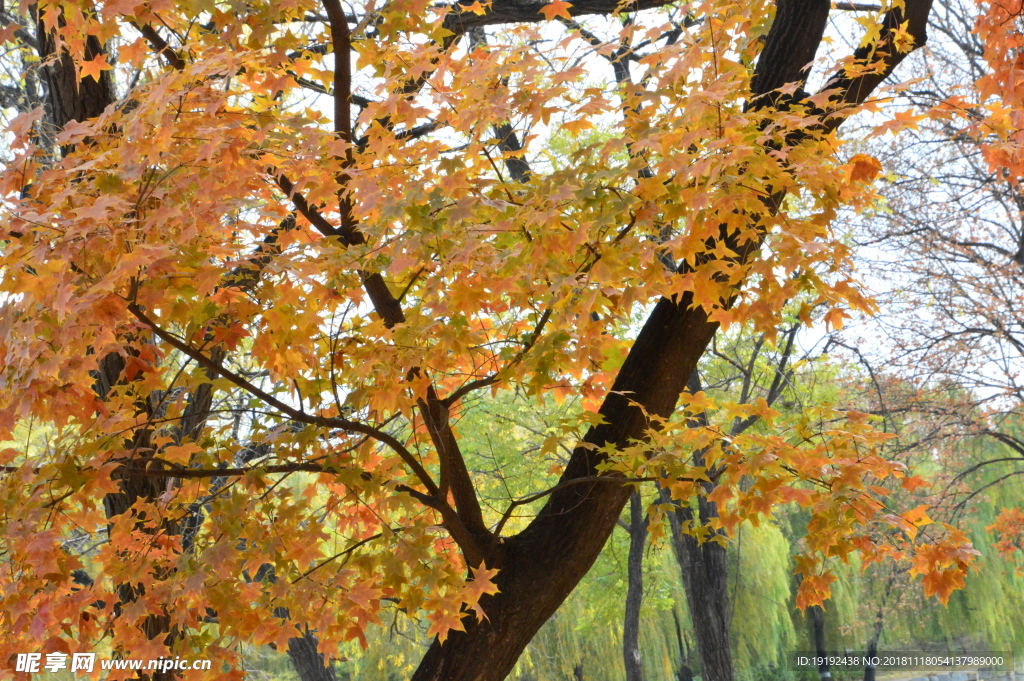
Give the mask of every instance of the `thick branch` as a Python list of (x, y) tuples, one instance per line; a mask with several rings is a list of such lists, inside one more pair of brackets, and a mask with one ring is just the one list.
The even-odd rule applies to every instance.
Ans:
[[(315, 207), (311, 206), (301, 194), (295, 190), (293, 183), (282, 174), (272, 171), (278, 186), (291, 200), (296, 210), (304, 217), (322, 234), (329, 237), (339, 237), (342, 243), (348, 247), (365, 243), (365, 238), (361, 232), (353, 226), (348, 230), (335, 228)], [(359, 270), (359, 276), (375, 310), (382, 319), (386, 327), (391, 328), (397, 324), (406, 322), (400, 304), (388, 287), (381, 274)]]
[[(928, 17), (933, 4), (932, 0), (906, 0), (902, 5), (898, 5), (886, 13), (877, 42), (869, 46), (858, 48), (853, 55), (854, 63), (853, 67), (845, 69), (834, 77), (823, 87), (822, 92), (834, 92), (833, 102), (839, 106), (862, 104), (871, 94), (913, 50), (926, 45)], [(913, 39), (913, 45), (906, 51), (900, 51), (895, 44), (896, 33), (905, 22), (905, 31)], [(826, 123), (826, 130), (831, 131), (838, 127), (843, 120), (843, 116), (832, 116)]]
[(826, 25), (830, 8), (829, 0), (778, 0), (776, 15), (758, 62), (751, 86), (753, 96), (748, 108), (761, 108), (770, 105), (778, 109), (782, 103), (776, 91), (784, 86), (796, 83), (801, 90), (806, 81), (810, 66), (814, 59)]
[(134, 27), (139, 30), (153, 49), (161, 56), (165, 59), (169, 66), (176, 70), (180, 71), (184, 69), (186, 65), (185, 61), (163, 37), (159, 35), (155, 28), (148, 24), (139, 26), (137, 23), (131, 22)]
[[(335, 63), (333, 96), (334, 104), (334, 120), (335, 132), (346, 145), (345, 153), (341, 160), (342, 168), (346, 171), (354, 165), (351, 124), (351, 65), (350, 61), (351, 39), (347, 20), (339, 0), (322, 0), (329, 22)], [(344, 170), (338, 177), (340, 187), (339, 198), (341, 217), (341, 232), (351, 239), (355, 228), (353, 223), (351, 198), (347, 192), (349, 177)]]
[[(494, 0), (481, 15), (467, 9), (472, 6), (479, 7), (474, 0), (459, 0), (444, 21), (444, 27), (458, 35), (476, 27), (508, 23), (525, 23), (545, 21), (546, 17), (541, 11), (550, 4), (550, 0)], [(571, 16), (597, 15), (612, 15), (625, 11), (637, 11), (661, 7), (671, 4), (673, 0), (639, 0), (625, 4), (617, 0), (576, 0), (568, 9)]]
[(459, 517), (469, 533), (473, 535), (481, 546), (486, 545), (491, 536), (484, 522), (481, 509), (473, 483), (457, 440), (450, 425), (449, 410), (443, 401), (439, 399), (433, 387), (429, 386), (426, 399), (418, 399), (418, 405), (440, 460), (440, 495), (444, 496), (451, 491)]
[[(47, 84), (48, 98), (56, 128), (62, 129), (72, 120), (85, 121), (98, 117), (114, 100), (114, 89), (111, 71), (102, 71), (97, 79), (90, 76), (80, 80), (74, 61), (65, 49), (58, 53), (54, 34), (57, 27), (47, 25), (40, 19), (37, 23), (37, 42), (39, 55), (44, 64), (43, 73)], [(93, 60), (105, 54), (104, 47), (95, 36), (88, 36), (84, 44), (84, 49), (80, 57), (84, 60)], [(65, 22), (63, 12), (57, 16), (58, 25), (64, 26)], [(63, 150), (66, 155), (72, 148), (68, 147)]]

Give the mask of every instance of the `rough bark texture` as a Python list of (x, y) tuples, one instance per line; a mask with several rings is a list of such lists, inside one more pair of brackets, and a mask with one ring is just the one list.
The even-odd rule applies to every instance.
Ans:
[[(674, 506), (668, 514), (674, 555), (679, 566), (687, 597), (687, 604), (693, 624), (701, 663), (701, 679), (708, 681), (732, 681), (733, 671), (730, 638), (730, 617), (726, 552), (724, 545), (714, 541), (701, 542), (685, 530), (695, 524), (705, 525), (718, 516), (716, 505), (703, 497), (698, 498), (698, 510), (696, 517), (692, 508), (674, 501), (663, 487), (660, 491), (662, 502)], [(694, 370), (687, 382), (687, 391), (694, 395), (702, 390), (699, 374)], [(702, 452), (694, 453), (693, 462), (695, 466), (704, 466)], [(704, 482), (703, 487), (704, 494), (710, 494), (714, 489), (713, 482)], [(706, 425), (706, 419), (702, 413), (693, 419), (697, 425)]]
[(751, 82), (752, 104), (759, 107), (771, 105), (782, 109), (789, 100), (780, 98), (776, 90), (790, 83), (797, 83), (802, 86), (791, 97), (798, 98), (804, 94), (802, 87), (806, 81), (809, 68), (815, 57), (828, 19), (830, 4), (829, 0), (778, 0), (775, 20), (765, 42), (765, 46), (759, 58), (756, 71)]
[(634, 492), (630, 498), (630, 516), (629, 527), (630, 541), (627, 564), (627, 577), (628, 581), (623, 631), (623, 657), (627, 681), (643, 681), (642, 661), (639, 640), (640, 615), (643, 596), (643, 552), (646, 544), (647, 528), (647, 519), (639, 492)]
[(304, 636), (289, 639), (288, 646), (288, 654), (293, 666), (301, 681), (338, 681), (331, 667), (325, 665), (324, 656), (317, 652), (318, 640), (314, 634), (307, 632)]
[[(695, 537), (683, 531), (686, 524), (695, 520), (691, 508), (678, 508), (669, 514), (673, 549), (682, 574), (701, 663), (701, 677), (703, 681), (733, 681), (733, 671), (729, 630), (730, 614), (728, 592), (728, 578), (725, 547), (714, 541), (699, 542)], [(716, 505), (701, 498), (699, 511), (700, 523), (706, 523), (717, 515)]]
[[(72, 121), (85, 121), (98, 116), (114, 102), (114, 92), (109, 71), (101, 72), (99, 82), (90, 77), (79, 81), (72, 58), (63, 50), (58, 53), (53, 27), (48, 27), (40, 17), (36, 22), (37, 33), (36, 42), (39, 56), (44, 65), (42, 69), (47, 113), (58, 132)], [(109, 495), (104, 499), (107, 516), (111, 517), (124, 512), (139, 498), (153, 498), (161, 493), (163, 481), (156, 477), (136, 476), (122, 478), (121, 493)], [(112, 389), (121, 382), (125, 361), (121, 355), (112, 353), (101, 358), (96, 371), (94, 389), (101, 399), (105, 399)], [(103, 47), (95, 37), (90, 36), (85, 47), (87, 59), (104, 54)], [(134, 446), (145, 445), (138, 439), (145, 435), (136, 435)], [(148, 405), (140, 404), (140, 409), (146, 409)], [(37, 12), (33, 6), (33, 15)]]
[[(58, 53), (53, 27), (39, 18), (36, 23), (37, 30), (36, 45), (39, 56), (45, 65), (42, 71), (46, 91), (45, 106), (48, 115), (57, 132), (71, 121), (85, 121), (98, 116), (116, 100), (110, 71), (102, 71), (98, 80), (88, 77), (79, 81), (71, 56), (63, 49)], [(89, 60), (105, 53), (103, 46), (95, 36), (91, 36), (86, 40), (84, 59)], [(63, 16), (47, 18), (48, 22), (63, 24)], [(36, 9), (33, 5), (32, 15), (36, 15)]]

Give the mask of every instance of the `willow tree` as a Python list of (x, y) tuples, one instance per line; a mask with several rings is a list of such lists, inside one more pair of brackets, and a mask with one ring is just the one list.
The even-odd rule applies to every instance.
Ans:
[[(828, 324), (867, 304), (848, 277), (848, 252), (829, 227), (839, 207), (869, 204), (878, 163), (867, 155), (841, 160), (838, 128), (924, 39), (930, 0), (904, 0), (874, 14), (859, 50), (832, 63), (821, 92), (804, 90), (831, 11), (822, 0), (699, 2), (683, 8), (660, 2), (466, 2), (444, 7), (420, 0), (342, 6), (338, 0), (55, 3), (22, 6), (2, 35), (18, 49), (42, 54), (6, 85), (11, 102), (43, 101), (9, 120), (3, 194), (0, 430), (3, 438), (2, 657), (28, 649), (87, 650), (102, 639), (123, 657), (200, 656), (232, 662), (236, 641), (285, 644), (299, 631), (316, 634), (322, 654), (363, 633), (387, 604), (429, 621), (433, 641), (413, 679), (503, 679), (531, 638), (593, 564), (636, 484), (658, 481), (679, 501), (700, 496), (714, 477), (715, 528), (728, 528), (790, 500), (809, 507), (816, 538), (803, 558), (802, 605), (828, 594), (823, 559), (859, 548), (870, 559), (903, 555), (901, 543), (872, 544), (864, 530), (877, 522), (901, 528), (908, 543), (923, 517), (886, 512), (878, 480), (905, 473), (873, 450), (881, 438), (860, 415), (844, 420), (824, 408), (802, 416), (829, 427), (730, 438), (714, 425), (715, 406), (699, 392), (674, 416), (688, 377), (720, 325), (747, 321), (770, 333), (785, 302), (798, 294), (826, 307)], [(510, 491), (503, 507), (482, 506), (454, 424), (468, 395), (504, 389), (579, 394), (592, 409), (578, 420), (579, 441), (545, 488)], [(952, 532), (945, 542), (919, 546), (916, 559), (930, 591), (945, 595), (960, 583), (972, 550)], [(544, 155), (544, 136), (602, 125), (612, 131), (561, 161)], [(765, 405), (720, 405), (731, 416), (757, 416), (771, 429), (777, 416)], [(633, 338), (624, 322), (640, 310), (647, 318)], [(98, 543), (86, 556), (73, 549), (83, 537)], [(82, 568), (93, 576), (86, 589), (71, 579)], [(709, 414), (707, 427), (688, 427), (695, 413)], [(615, 77), (596, 76), (602, 56)]]

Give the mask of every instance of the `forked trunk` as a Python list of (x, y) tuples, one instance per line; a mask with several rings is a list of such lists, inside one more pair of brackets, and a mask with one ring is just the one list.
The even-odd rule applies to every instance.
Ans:
[[(413, 681), (499, 681), (505, 678), (540, 627), (553, 614), (593, 564), (615, 526), (632, 490), (613, 476), (606, 480), (567, 485), (554, 492), (533, 522), (521, 534), (499, 541), (486, 563), (501, 569), (495, 581), (501, 593), (480, 600), (488, 619), (482, 623), (466, 618), (466, 632), (452, 632), (443, 645), (434, 640), (413, 677)], [(643, 437), (650, 425), (647, 416), (630, 402), (642, 403), (648, 413), (664, 417), (671, 414), (692, 370), (719, 325), (709, 322), (702, 308), (691, 309), (691, 300), (688, 294), (679, 305), (665, 298), (658, 302), (637, 338), (601, 410), (605, 423), (591, 429), (573, 453), (561, 481), (598, 476), (598, 466), (605, 460), (595, 449), (609, 443), (620, 446)]]

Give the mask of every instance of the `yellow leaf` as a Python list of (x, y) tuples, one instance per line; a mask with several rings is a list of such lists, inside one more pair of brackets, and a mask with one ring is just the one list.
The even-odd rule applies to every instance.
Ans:
[(916, 527), (919, 528), (934, 522), (928, 516), (926, 512), (928, 508), (928, 505), (920, 505), (914, 509), (905, 513), (901, 514), (901, 517)]
[(824, 320), (826, 325), (836, 330), (842, 329), (845, 318), (849, 317), (849, 314), (843, 310), (838, 308), (831, 308), (825, 315)]
[(441, 643), (445, 641), (449, 632), (453, 630), (458, 631), (465, 631), (460, 614), (449, 611), (439, 611), (428, 614), (427, 617), (431, 622), (427, 635), (432, 636), (436, 635)]
[(491, 5), (490, 1), (484, 2), (477, 1), (472, 4), (464, 7), (463, 11), (467, 11), (479, 15), (485, 15)]

